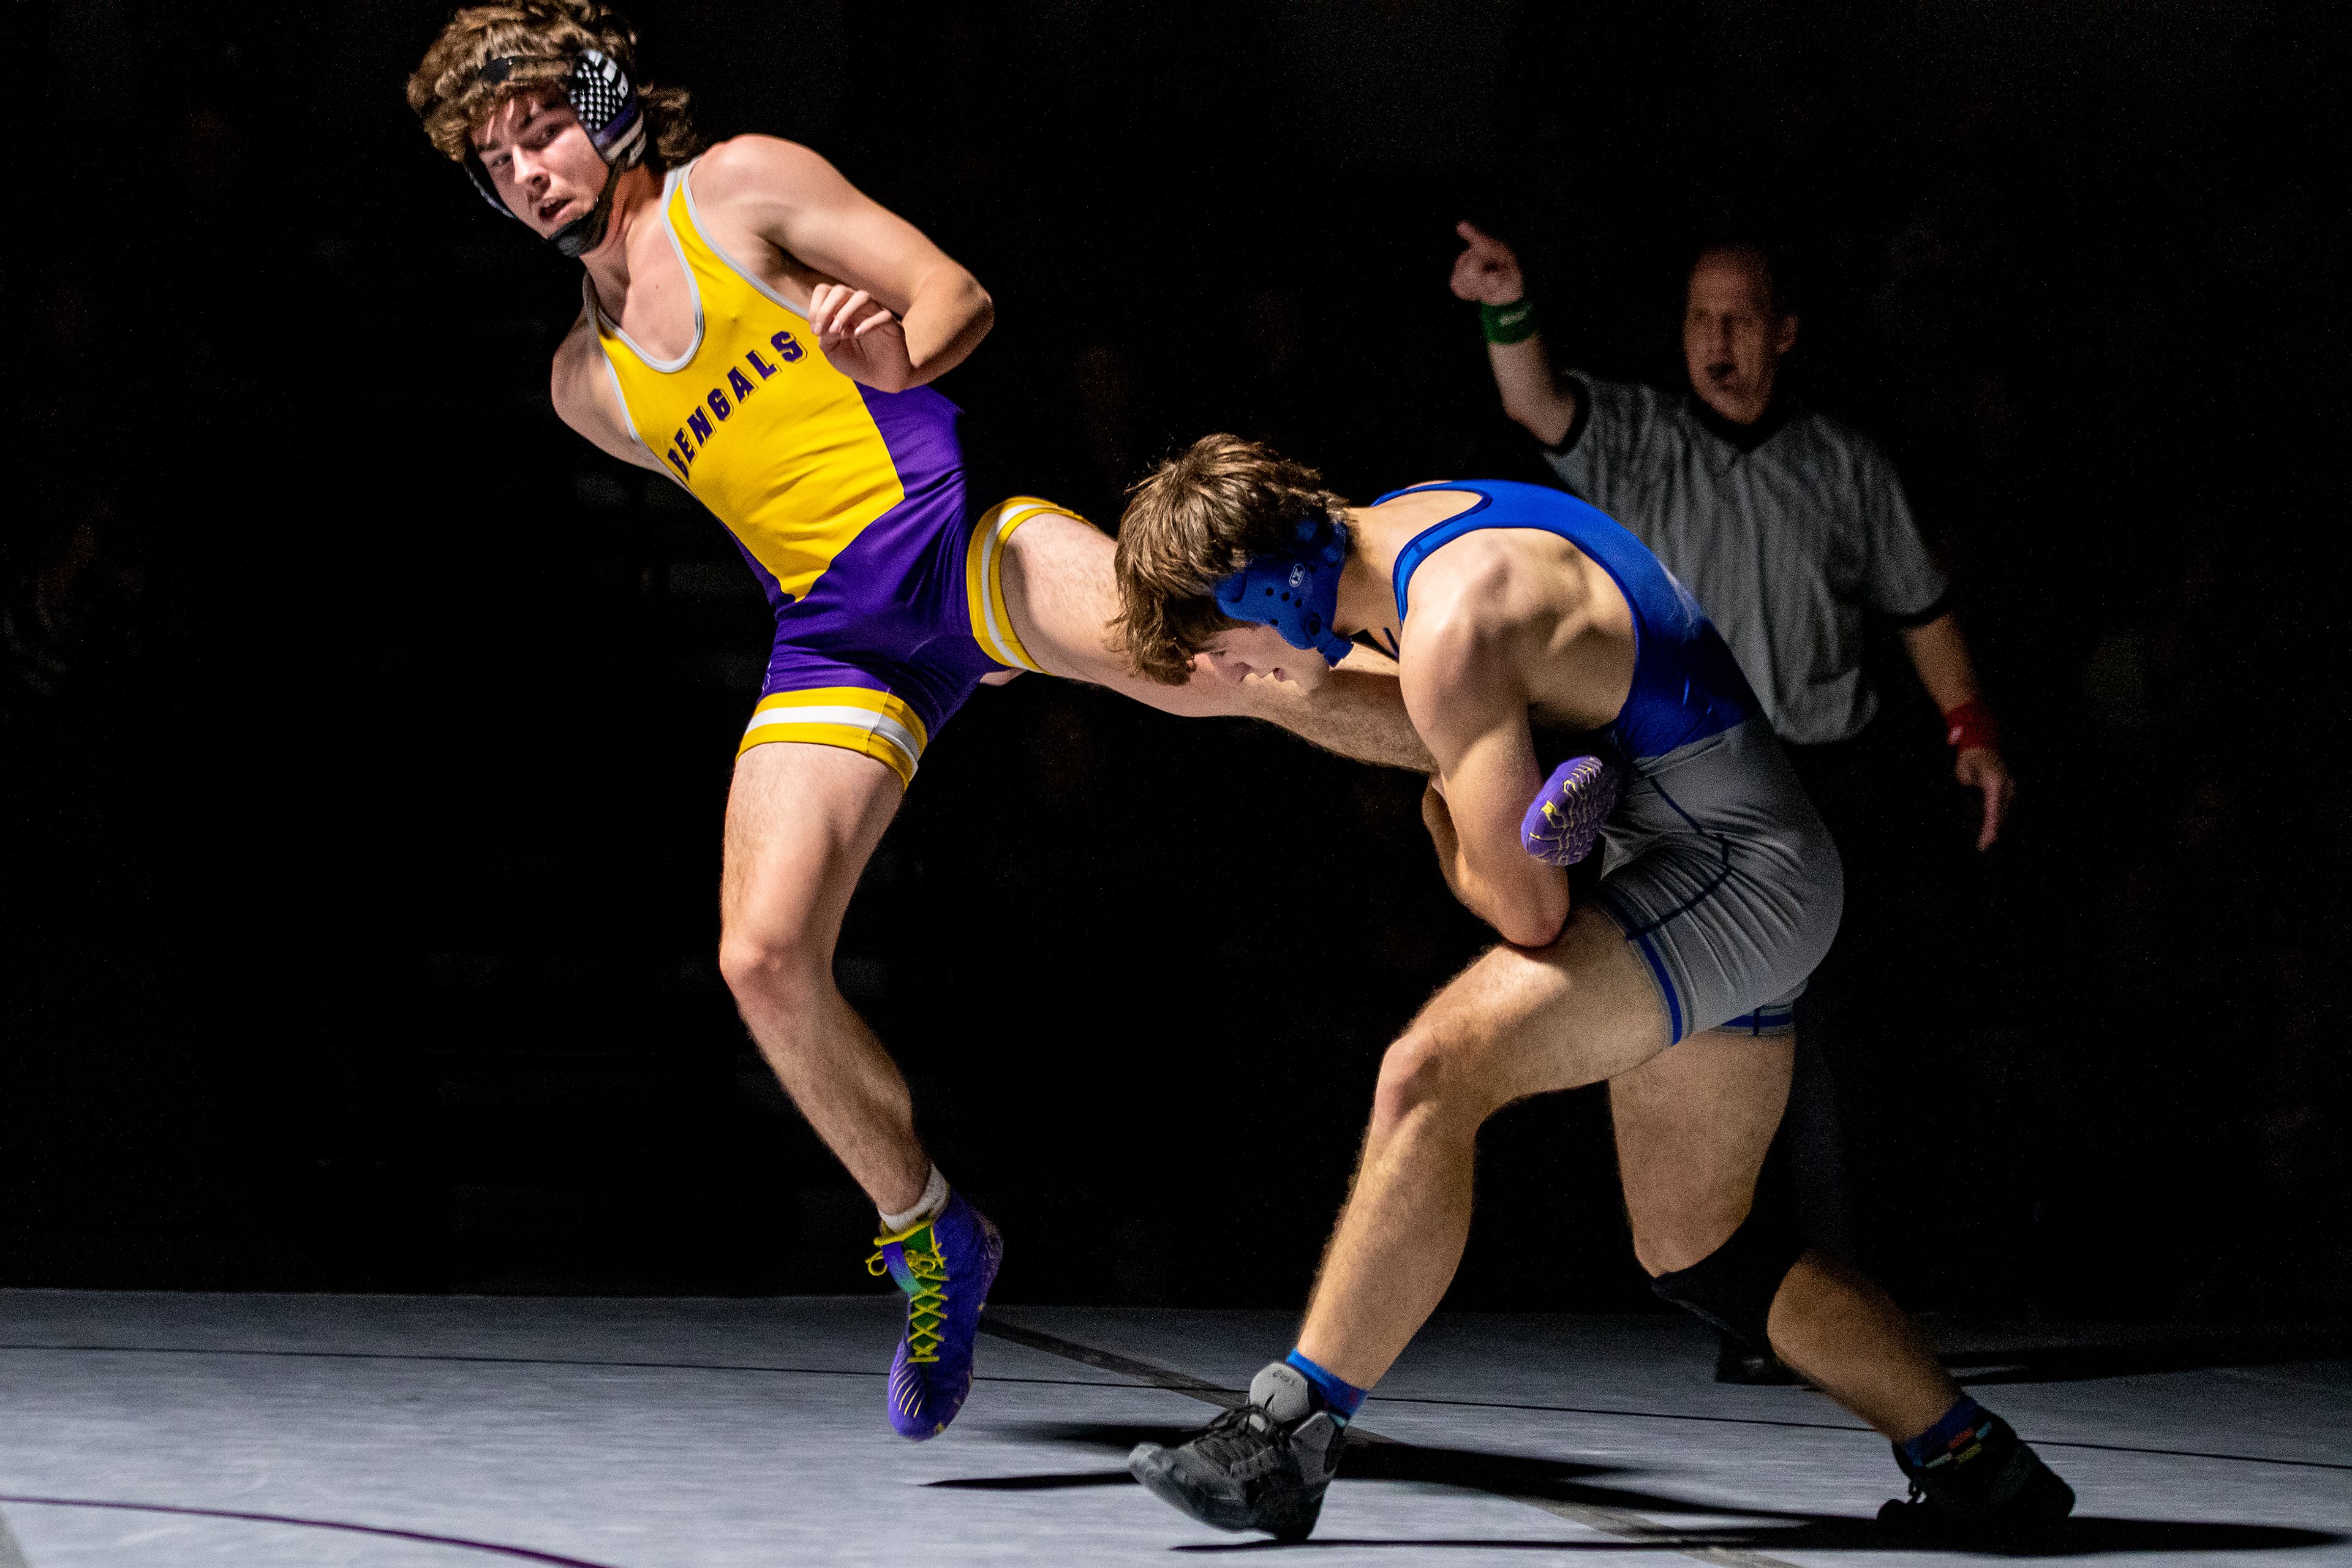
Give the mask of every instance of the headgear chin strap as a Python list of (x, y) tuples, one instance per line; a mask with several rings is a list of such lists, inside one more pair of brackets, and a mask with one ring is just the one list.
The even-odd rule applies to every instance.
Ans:
[(1297, 548), (1254, 557), (1245, 567), (1215, 584), (1213, 591), (1219, 608), (1237, 623), (1270, 625), (1292, 646), (1319, 653), (1328, 665), (1338, 665), (1354, 645), (1333, 631), (1332, 625), (1349, 534), (1346, 524), (1312, 517), (1296, 524)]
[[(592, 211), (565, 225), (548, 238), (564, 255), (574, 259), (593, 249), (603, 239), (609, 221), (614, 187), (620, 171), (642, 161), (647, 139), (642, 102), (619, 63), (593, 47), (571, 58), (565, 75), (547, 79), (560, 83), (572, 110), (608, 167), (606, 181)], [(488, 60), (477, 79), (490, 85), (508, 81), (520, 66), (563, 63), (556, 57), (503, 57)], [(499, 212), (521, 221), (498, 192), (496, 185), (478, 157), (469, 152), (463, 162), (478, 192)]]

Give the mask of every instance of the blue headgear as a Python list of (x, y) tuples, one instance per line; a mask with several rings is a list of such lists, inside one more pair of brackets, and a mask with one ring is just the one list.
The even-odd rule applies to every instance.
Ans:
[[(563, 226), (550, 239), (563, 255), (575, 258), (594, 248), (603, 239), (610, 216), (614, 186), (620, 170), (640, 162), (645, 152), (647, 132), (641, 100), (620, 64), (600, 51), (590, 47), (570, 58), (564, 74), (546, 78), (559, 82), (574, 114), (608, 166), (607, 179), (593, 211)], [(478, 76), (480, 81), (496, 84), (513, 79), (519, 67), (565, 65), (563, 58), (503, 57), (488, 60)], [(499, 195), (487, 170), (469, 150), (463, 162), (478, 192), (500, 213), (520, 219)]]
[(1271, 626), (1293, 647), (1319, 653), (1330, 666), (1339, 664), (1354, 645), (1331, 630), (1349, 536), (1347, 525), (1320, 518), (1300, 520), (1296, 530), (1297, 548), (1254, 557), (1244, 567), (1213, 585), (1218, 608), (1236, 622)]

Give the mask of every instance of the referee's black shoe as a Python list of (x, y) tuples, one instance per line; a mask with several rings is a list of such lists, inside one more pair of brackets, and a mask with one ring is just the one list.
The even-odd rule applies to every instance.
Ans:
[(1733, 1384), (1789, 1386), (1801, 1384), (1803, 1379), (1768, 1349), (1760, 1350), (1727, 1331), (1718, 1331), (1718, 1352), (1715, 1365), (1715, 1382)]
[(1249, 1403), (1219, 1415), (1207, 1428), (1173, 1449), (1151, 1443), (1139, 1444), (1129, 1456), (1129, 1472), (1152, 1493), (1202, 1523), (1230, 1531), (1263, 1531), (1284, 1542), (1302, 1542), (1311, 1533), (1345, 1441), (1345, 1431), (1301, 1373), (1282, 1362), (1265, 1367), (1251, 1383)]

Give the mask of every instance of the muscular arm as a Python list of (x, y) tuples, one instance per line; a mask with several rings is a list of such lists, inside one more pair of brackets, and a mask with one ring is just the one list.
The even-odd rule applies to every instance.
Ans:
[(1223, 681), (1202, 669), (1183, 686), (1165, 685), (1131, 673), (1108, 651), (1099, 660), (1065, 665), (1057, 659), (1046, 663), (1047, 672), (1107, 687), (1160, 710), (1181, 717), (1248, 717), (1272, 723), (1322, 749), (1360, 763), (1428, 774), (1437, 773), (1437, 763), (1411, 722), (1395, 678), (1343, 667), (1335, 670), (1311, 693), (1292, 682), (1254, 675), (1237, 685)]
[(1073, 668), (1063, 667), (1059, 652), (1048, 658), (1048, 670), (1110, 687), (1163, 711), (1184, 717), (1252, 717), (1275, 724), (1320, 748), (1358, 762), (1429, 774), (1437, 773), (1437, 764), (1407, 712), (1392, 660), (1359, 649), (1310, 691), (1293, 682), (1254, 675), (1237, 684), (1223, 681), (1200, 666), (1186, 685), (1170, 686), (1144, 678), (1127, 668), (1105, 640), (1098, 658)]
[(731, 216), (780, 250), (815, 270), (867, 293), (903, 322), (908, 369), (903, 387), (928, 384), (963, 361), (992, 325), (993, 301), (975, 279), (912, 225), (858, 191), (823, 157), (805, 146), (774, 138), (749, 135), (731, 139), (708, 153), (696, 171), (698, 200), (728, 205)]
[(1507, 942), (1524, 946), (1544, 946), (1558, 938), (1570, 910), (1567, 873), (1527, 856), (1519, 837), (1522, 816), (1543, 783), (1528, 720), (1529, 699), (1500, 634), (1457, 617), (1416, 626), (1413, 658), (1402, 686), (1406, 701), (1439, 766), (1439, 776), (1424, 798), (1424, 817), (1449, 884), (1465, 907), (1495, 928)]

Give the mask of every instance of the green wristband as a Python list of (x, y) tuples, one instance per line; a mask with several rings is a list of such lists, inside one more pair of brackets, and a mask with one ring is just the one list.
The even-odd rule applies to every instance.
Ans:
[(1486, 341), (1492, 344), (1511, 344), (1522, 342), (1534, 335), (1539, 330), (1536, 322), (1532, 301), (1524, 298), (1502, 306), (1480, 304), (1481, 325)]

